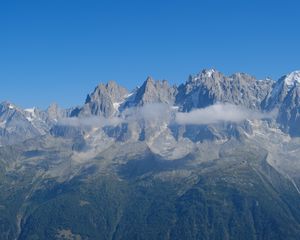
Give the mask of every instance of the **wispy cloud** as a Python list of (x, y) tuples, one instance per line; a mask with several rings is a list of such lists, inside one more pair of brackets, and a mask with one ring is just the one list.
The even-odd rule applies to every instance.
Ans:
[(276, 116), (276, 112), (264, 113), (258, 111), (247, 109), (243, 107), (231, 104), (223, 104), (219, 103), (205, 108), (194, 110), (190, 112), (174, 112), (169, 105), (158, 103), (154, 104), (147, 104), (141, 107), (135, 107), (127, 109), (119, 116), (107, 118), (96, 116), (76, 118), (65, 118), (60, 120), (57, 124), (84, 128), (93, 127), (115, 126), (121, 123), (130, 123), (144, 121), (153, 124), (159, 124), (162, 122), (167, 122), (174, 121), (180, 124), (212, 124), (222, 122), (240, 122), (247, 119), (251, 120), (255, 119), (272, 118)]
[(171, 114), (170, 113), (170, 108), (167, 104), (157, 103), (153, 103), (151, 104), (147, 104), (143, 106), (139, 107), (131, 108), (126, 110), (123, 115), (124, 119), (129, 122), (142, 120), (149, 121), (165, 121), (169, 119)]
[(201, 109), (193, 110), (193, 111), (186, 113), (179, 112), (176, 114), (175, 121), (180, 124), (210, 124), (222, 122), (240, 122), (247, 119), (251, 120), (256, 119), (270, 118), (274, 117), (275, 113), (274, 112), (270, 113), (264, 113), (257, 111), (244, 108), (243, 107), (231, 104), (220, 104), (220, 103)]
[(98, 116), (92, 116), (90, 117), (83, 117), (65, 118), (61, 119), (58, 121), (58, 125), (66, 125), (71, 126), (84, 128), (89, 127), (101, 127), (109, 125), (116, 125), (120, 124), (123, 120), (122, 118), (116, 117), (106, 118)]
[(58, 125), (66, 125), (70, 126), (83, 128), (94, 127), (115, 126), (121, 123), (130, 123), (134, 122), (145, 121), (155, 123), (159, 121), (168, 121), (171, 115), (170, 112), (170, 107), (165, 104), (156, 103), (158, 104), (147, 104), (143, 106), (139, 107), (133, 107), (125, 110), (120, 116), (116, 116), (107, 118), (99, 116), (82, 117), (66, 118), (61, 119), (58, 121)]

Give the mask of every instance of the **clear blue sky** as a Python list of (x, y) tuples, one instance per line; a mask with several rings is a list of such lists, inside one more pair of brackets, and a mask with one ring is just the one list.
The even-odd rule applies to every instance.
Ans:
[(99, 83), (113, 79), (130, 89), (143, 82), (149, 74), (156, 79), (165, 79), (177, 84), (185, 81), (189, 75), (198, 72), (202, 69), (213, 67), (227, 74), (235, 72), (248, 72), (259, 78), (271, 77), (276, 78), (286, 73), (300, 68), (300, 0), (251, 0), (247, 1), (239, 0), (121, 0), (35, 0), (0, 0), (0, 77), (1, 89), (0, 100), (9, 100), (23, 107), (36, 106), (44, 108), (54, 101), (65, 107), (83, 103), (86, 95)]

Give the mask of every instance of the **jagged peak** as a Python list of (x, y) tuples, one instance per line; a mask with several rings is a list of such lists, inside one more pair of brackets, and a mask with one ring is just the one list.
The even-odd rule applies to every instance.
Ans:
[(15, 110), (19, 110), (19, 107), (18, 107), (14, 104), (12, 102), (6, 101), (4, 101), (0, 103), (0, 105), (8, 109)]
[(153, 77), (152, 76), (148, 76), (145, 81), (145, 83), (154, 83), (155, 81)]
[(142, 87), (139, 87), (138, 91), (142, 91), (140, 90), (144, 91), (148, 88), (152, 86), (154, 87), (156, 81), (150, 76), (148, 76), (141, 86)]
[(58, 109), (59, 107), (59, 106), (56, 102), (52, 102), (48, 107), (47, 110), (54, 109)]
[(141, 86), (134, 91), (134, 100), (127, 104), (126, 106), (135, 105), (142, 105), (146, 103), (164, 102), (172, 102), (174, 97), (174, 92), (176, 91), (176, 87), (172, 86), (170, 86), (167, 80), (155, 80), (150, 76), (148, 76)]
[(298, 70), (296, 71), (294, 71), (284, 76), (279, 80), (282, 81), (289, 87), (292, 87), (297, 84), (297, 85), (300, 84), (300, 71)]
[(293, 87), (300, 84), (300, 71), (294, 71), (290, 73), (283, 76), (276, 82), (272, 92), (272, 97), (275, 97), (280, 95), (281, 94), (289, 92)]
[[(190, 75), (187, 82), (196, 82), (204, 80), (205, 81), (208, 79), (217, 80), (228, 79), (226, 80), (235, 79), (243, 79), (256, 80), (258, 79), (254, 76), (250, 74), (243, 72), (237, 72), (227, 76), (222, 73), (214, 68), (209, 68), (211, 69), (204, 69), (199, 73), (195, 75)], [(272, 79), (265, 79), (266, 81), (268, 80), (269, 81)]]
[(54, 102), (53, 104), (52, 102), (46, 110), (46, 112), (50, 115), (57, 115), (59, 111), (63, 111), (63, 110), (58, 104)]
[(164, 79), (165, 80), (154, 80), (154, 78), (150, 76), (148, 76), (144, 82), (141, 87), (150, 85), (157, 86), (164, 85), (169, 86), (169, 85), (168, 81)]
[(124, 87), (120, 85), (114, 80), (109, 80), (108, 82), (104, 83), (102, 82), (97, 85), (94, 90), (95, 93), (97, 90), (101, 90), (106, 89), (106, 90), (110, 89), (114, 89), (119, 88), (125, 89)]
[(237, 73), (233, 73), (230, 77), (231, 78), (240, 78), (255, 79), (255, 80), (257, 79), (253, 76), (247, 73), (243, 72), (235, 72)]
[(28, 108), (24, 109), (24, 111), (30, 114), (34, 114), (37, 110), (37, 108), (35, 107), (31, 107), (33, 108)]
[(84, 103), (88, 103), (93, 100), (91, 99), (96, 99), (100, 96), (106, 96), (110, 98), (112, 102), (116, 101), (120, 101), (122, 98), (128, 94), (128, 90), (120, 85), (115, 81), (113, 80), (111, 80), (106, 83), (101, 83), (97, 85), (97, 86), (91, 94), (87, 95), (86, 102)]
[(217, 70), (213, 68), (209, 68), (211, 69), (204, 69), (199, 73), (195, 75), (190, 75), (187, 82), (198, 82), (199, 80), (210, 79), (217, 79), (222, 77), (223, 75), (222, 73)]
[(106, 87), (112, 87), (119, 86), (119, 84), (114, 80), (110, 80), (106, 83)]
[(206, 77), (212, 77), (213, 74), (219, 71), (215, 70), (217, 69), (212, 68), (210, 69), (203, 69), (201, 73), (203, 75)]

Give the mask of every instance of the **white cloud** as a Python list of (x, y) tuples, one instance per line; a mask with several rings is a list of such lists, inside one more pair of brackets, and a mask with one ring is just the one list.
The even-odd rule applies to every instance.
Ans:
[(167, 104), (157, 103), (153, 103), (151, 104), (147, 104), (141, 107), (130, 108), (125, 111), (123, 115), (127, 122), (132, 122), (141, 120), (158, 122), (156, 121), (168, 121), (170, 117), (170, 108)]
[(175, 119), (177, 123), (182, 124), (210, 124), (222, 122), (240, 122), (247, 119), (251, 120), (256, 119), (269, 118), (273, 117), (274, 113), (264, 113), (257, 111), (244, 108), (243, 107), (231, 104), (221, 104), (220, 103), (201, 109), (197, 109), (187, 113), (179, 112), (176, 115)]
[(82, 117), (66, 118), (60, 119), (58, 123), (60, 125), (66, 125), (70, 126), (86, 128), (87, 127), (101, 127), (109, 125), (116, 125), (120, 124), (123, 120), (120, 118), (116, 117), (106, 118), (98, 116), (92, 116), (90, 117)]
[(127, 123), (138, 122), (143, 120), (149, 122), (156, 123), (162, 121), (169, 121), (170, 117), (170, 107), (165, 104), (156, 103), (154, 104), (147, 104), (143, 106), (139, 107), (135, 107), (127, 109), (120, 116), (116, 116), (108, 118), (103, 117), (99, 116), (81, 117), (67, 118), (60, 119), (58, 123), (60, 125), (64, 125), (83, 128), (95, 127), (114, 126), (123, 123)]
[(153, 104), (147, 104), (141, 107), (136, 107), (127, 109), (119, 116), (107, 118), (97, 116), (73, 118), (64, 118), (59, 121), (59, 125), (67, 125), (84, 128), (94, 127), (115, 126), (122, 123), (130, 123), (144, 121), (153, 124), (159, 124), (162, 122), (170, 122), (172, 119), (179, 124), (212, 124), (222, 122), (240, 122), (247, 119), (258, 119), (275, 117), (276, 112), (268, 113), (264, 113), (257, 111), (244, 108), (243, 107), (231, 104), (223, 104), (219, 103), (205, 108), (194, 110), (190, 112), (176, 112), (176, 115), (169, 105), (158, 103)]

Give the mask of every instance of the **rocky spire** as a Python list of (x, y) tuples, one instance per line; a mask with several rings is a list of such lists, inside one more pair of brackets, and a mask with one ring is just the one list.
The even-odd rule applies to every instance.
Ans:
[(138, 106), (150, 103), (156, 103), (173, 104), (175, 99), (175, 96), (177, 92), (177, 90), (175, 86), (171, 87), (166, 80), (160, 81), (155, 81), (152, 77), (148, 77), (141, 87), (137, 89), (137, 90), (134, 101), (135, 105)]
[(124, 100), (124, 99), (128, 93), (128, 91), (113, 81), (109, 81), (106, 85), (102, 83), (98, 85), (92, 93), (87, 96), (84, 106), (78, 110), (74, 110), (72, 115), (83, 116), (87, 116), (94, 115), (107, 117), (111, 116), (116, 112), (115, 105)]

